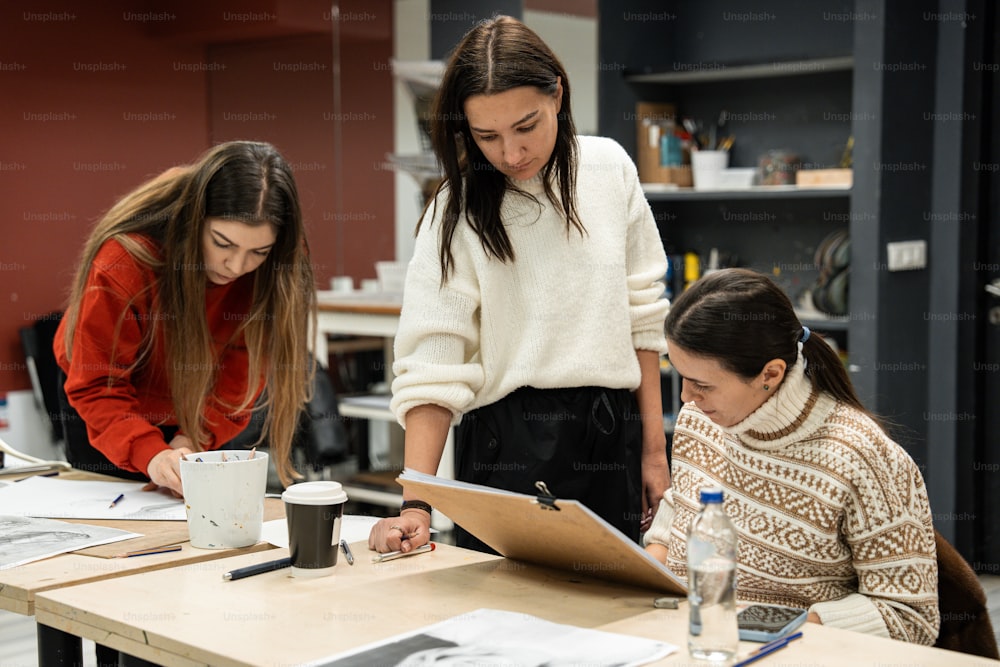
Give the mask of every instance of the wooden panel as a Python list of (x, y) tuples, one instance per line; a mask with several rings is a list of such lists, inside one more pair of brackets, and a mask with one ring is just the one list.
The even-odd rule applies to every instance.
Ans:
[(554, 504), (559, 509), (552, 509), (529, 496), (458, 482), (424, 483), (403, 477), (398, 482), (481, 540), (508, 558), (556, 568), (571, 579), (590, 576), (644, 588), (684, 595), (687, 591), (683, 582), (641, 548), (577, 501), (559, 499)]

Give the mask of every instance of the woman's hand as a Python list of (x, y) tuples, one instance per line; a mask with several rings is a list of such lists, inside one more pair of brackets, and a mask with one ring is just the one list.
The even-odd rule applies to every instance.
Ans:
[(644, 447), (641, 465), (642, 481), (642, 516), (640, 524), (640, 531), (644, 533), (648, 530), (665, 491), (671, 486), (670, 473), (665, 450), (665, 435), (663, 444), (650, 447)]
[(393, 551), (408, 552), (429, 542), (430, 536), (430, 515), (422, 510), (416, 509), (407, 509), (401, 516), (384, 518), (377, 522), (372, 528), (368, 541), (369, 549), (382, 553)]
[(187, 449), (186, 453), (191, 453), (195, 449), (192, 441), (186, 435), (180, 434), (176, 434), (168, 444), (169, 447), (173, 449)]
[(664, 493), (671, 485), (670, 474), (666, 453), (666, 438), (664, 429), (660, 385), (661, 381), (659, 353), (649, 350), (636, 350), (636, 355), (641, 375), (640, 385), (636, 391), (636, 398), (642, 421), (642, 454), (641, 465), (642, 487), (642, 515), (640, 521), (640, 532), (648, 531)]
[(153, 457), (148, 465), (147, 472), (152, 482), (158, 486), (167, 488), (177, 497), (183, 497), (183, 491), (179, 468), (179, 461), (185, 455), (193, 452), (185, 443), (190, 446), (191, 442), (186, 436), (176, 436), (170, 443), (170, 449), (165, 449)]

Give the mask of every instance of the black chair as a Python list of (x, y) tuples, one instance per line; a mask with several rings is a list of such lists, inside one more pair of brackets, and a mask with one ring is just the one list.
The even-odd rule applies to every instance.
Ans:
[[(339, 413), (336, 392), (327, 370), (316, 363), (310, 354), (310, 361), (314, 367), (313, 391), (311, 400), (304, 407), (300, 414), (292, 446), (293, 455), (298, 454), (304, 464), (317, 471), (326, 466), (343, 462), (350, 453), (349, 440)], [(266, 389), (259, 399), (247, 428), (227, 444), (226, 448), (247, 449), (256, 444), (260, 436), (265, 416), (262, 404), (266, 397)]]
[(941, 616), (940, 631), (935, 646), (940, 648), (967, 653), (993, 659), (1000, 659), (996, 638), (989, 615), (986, 595), (973, 569), (951, 544), (935, 529), (938, 570), (939, 609)]
[(63, 439), (63, 435), (57, 389), (58, 369), (53, 348), (55, 334), (63, 315), (63, 311), (54, 311), (38, 318), (33, 325), (20, 328), (19, 332), (36, 403), (47, 415), (51, 428), (50, 433), (51, 441), (56, 442)]

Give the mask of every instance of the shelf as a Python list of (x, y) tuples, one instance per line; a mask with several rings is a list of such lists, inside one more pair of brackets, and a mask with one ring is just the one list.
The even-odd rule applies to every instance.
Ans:
[(674, 71), (625, 73), (625, 79), (631, 83), (682, 84), (758, 79), (847, 71), (854, 69), (854, 58), (850, 56), (835, 57), (736, 65), (727, 65), (723, 63), (699, 63), (690, 65), (682, 63), (674, 63)]
[(816, 331), (847, 331), (847, 325), (850, 321), (850, 318), (844, 317), (831, 317), (800, 315), (799, 322)]
[(398, 507), (402, 501), (402, 491), (395, 492), (391, 491), (385, 491), (373, 489), (362, 486), (355, 486), (348, 482), (341, 484), (350, 501), (367, 503), (383, 507), (399, 508)]
[(360, 472), (343, 481), (342, 484), (350, 500), (369, 503), (389, 507), (398, 507), (402, 500), (402, 487), (395, 481), (402, 470), (386, 470)]
[(662, 189), (656, 184), (643, 184), (644, 193), (648, 201), (709, 201), (732, 200), (773, 199), (814, 199), (847, 198), (851, 193), (851, 187), (801, 187), (792, 185), (760, 186), (734, 190), (698, 190), (691, 188)]
[(395, 422), (395, 417), (389, 408), (391, 396), (387, 395), (363, 395), (359, 396), (349, 396), (341, 397), (338, 404), (338, 409), (340, 416), (345, 417)]

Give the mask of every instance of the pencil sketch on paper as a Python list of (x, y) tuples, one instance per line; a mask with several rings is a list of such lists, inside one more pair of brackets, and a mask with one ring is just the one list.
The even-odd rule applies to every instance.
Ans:
[(314, 663), (309, 667), (361, 667), (375, 664), (400, 667), (463, 665), (538, 667), (569, 667), (582, 664), (597, 664), (615, 667), (632, 667), (654, 661), (676, 651), (677, 647), (663, 642), (554, 623), (530, 615), (489, 609), (480, 609), (407, 634), (401, 635)]
[(0, 570), (80, 549), (137, 537), (136, 533), (106, 527), (19, 516), (8, 516), (0, 515)]

